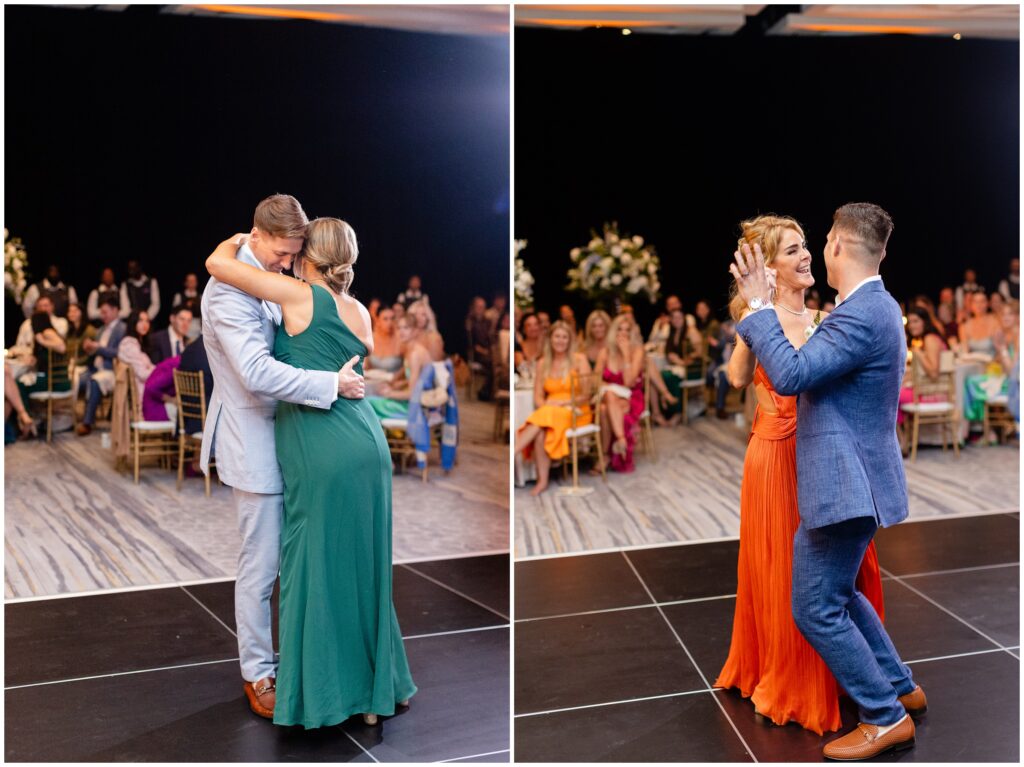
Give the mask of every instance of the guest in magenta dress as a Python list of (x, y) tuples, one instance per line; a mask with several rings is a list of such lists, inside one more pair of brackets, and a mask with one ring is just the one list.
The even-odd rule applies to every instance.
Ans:
[[(937, 379), (940, 366), (940, 353), (949, 349), (940, 329), (935, 326), (927, 310), (917, 306), (908, 308), (906, 330), (909, 350), (920, 360), (923, 371), (930, 379)], [(909, 366), (900, 392), (899, 405), (913, 402), (914, 396), (911, 373)], [(923, 402), (940, 401), (944, 398), (940, 395), (927, 395), (921, 398)], [(901, 426), (905, 420), (905, 413), (899, 409), (896, 423)]]
[(166, 407), (168, 402), (173, 402), (176, 394), (174, 378), (174, 371), (180, 366), (181, 356), (177, 355), (166, 359), (157, 364), (152, 370), (147, 379), (143, 393), (142, 404), (143, 419), (147, 421), (158, 421), (173, 420)]
[(645, 367), (645, 353), (638, 327), (630, 314), (622, 314), (615, 319), (608, 334), (606, 347), (599, 352), (594, 368), (601, 370), (604, 383), (600, 393), (601, 435), (605, 442), (605, 455), (610, 456), (610, 465), (613, 470), (624, 472), (634, 471), (633, 455), (640, 417), (644, 409), (644, 390), (643, 371)]

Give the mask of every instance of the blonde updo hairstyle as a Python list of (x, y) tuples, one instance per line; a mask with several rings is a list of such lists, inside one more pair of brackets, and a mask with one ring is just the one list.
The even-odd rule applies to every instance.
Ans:
[[(741, 235), (737, 243), (737, 250), (741, 250), (742, 245), (747, 244), (752, 250), (755, 244), (759, 244), (767, 267), (771, 266), (777, 253), (779, 244), (786, 229), (796, 231), (803, 238), (805, 233), (799, 223), (793, 217), (766, 214), (741, 222)], [(738, 322), (748, 304), (738, 295), (735, 284), (732, 285), (729, 309), (731, 317)]]
[(302, 258), (310, 263), (324, 279), (327, 285), (333, 292), (347, 294), (354, 280), (354, 265), (358, 257), (358, 245), (356, 235), (351, 226), (342, 220), (334, 218), (317, 218), (308, 224), (304, 249), (301, 254)]

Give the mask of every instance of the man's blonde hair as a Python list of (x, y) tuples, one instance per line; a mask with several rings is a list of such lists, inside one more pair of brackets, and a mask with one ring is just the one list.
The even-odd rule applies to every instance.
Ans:
[(308, 219), (298, 200), (290, 195), (282, 194), (275, 194), (262, 200), (257, 206), (254, 216), (254, 226), (267, 235), (289, 239), (298, 238), (305, 238), (308, 224)]

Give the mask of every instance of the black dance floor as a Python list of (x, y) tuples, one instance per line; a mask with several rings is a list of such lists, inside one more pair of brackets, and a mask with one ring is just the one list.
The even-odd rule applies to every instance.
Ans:
[(394, 576), (395, 601), (413, 676), (419, 690), (409, 709), (370, 728), (357, 716), (339, 726), (310, 731), (279, 727), (250, 713), (242, 693), (234, 628), (232, 582), (13, 603), (5, 605), (5, 757), (7, 761), (249, 761), (354, 761), (358, 762), (461, 761), (509, 761), (509, 593), (507, 556), (487, 556), (395, 566)]
[[(756, 721), (752, 704), (734, 692), (709, 689), (727, 656), (733, 618), (738, 541), (726, 541), (517, 562), (515, 568), (515, 761), (713, 762), (718, 761), (821, 761), (821, 746), (854, 726), (858, 714), (848, 699), (843, 702), (843, 730), (820, 737), (793, 724), (781, 727)], [(908, 751), (880, 756), (877, 761), (1019, 762), (1019, 515), (1015, 513), (907, 523), (880, 532), (876, 539), (883, 570), (888, 631), (929, 698), (929, 710), (917, 723), (917, 746)]]

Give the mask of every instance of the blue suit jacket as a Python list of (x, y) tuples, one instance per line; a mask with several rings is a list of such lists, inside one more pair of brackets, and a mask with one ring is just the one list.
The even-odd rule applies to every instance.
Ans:
[(824, 319), (809, 341), (798, 351), (786, 338), (774, 310), (755, 311), (740, 322), (737, 329), (763, 367), (777, 392), (783, 395), (799, 395), (796, 444), (799, 511), (804, 527), (814, 529), (857, 517), (873, 516), (882, 528), (902, 521), (909, 514), (904, 466), (895, 431), (899, 394), (905, 369), (906, 343), (900, 307), (878, 280), (864, 284)]

